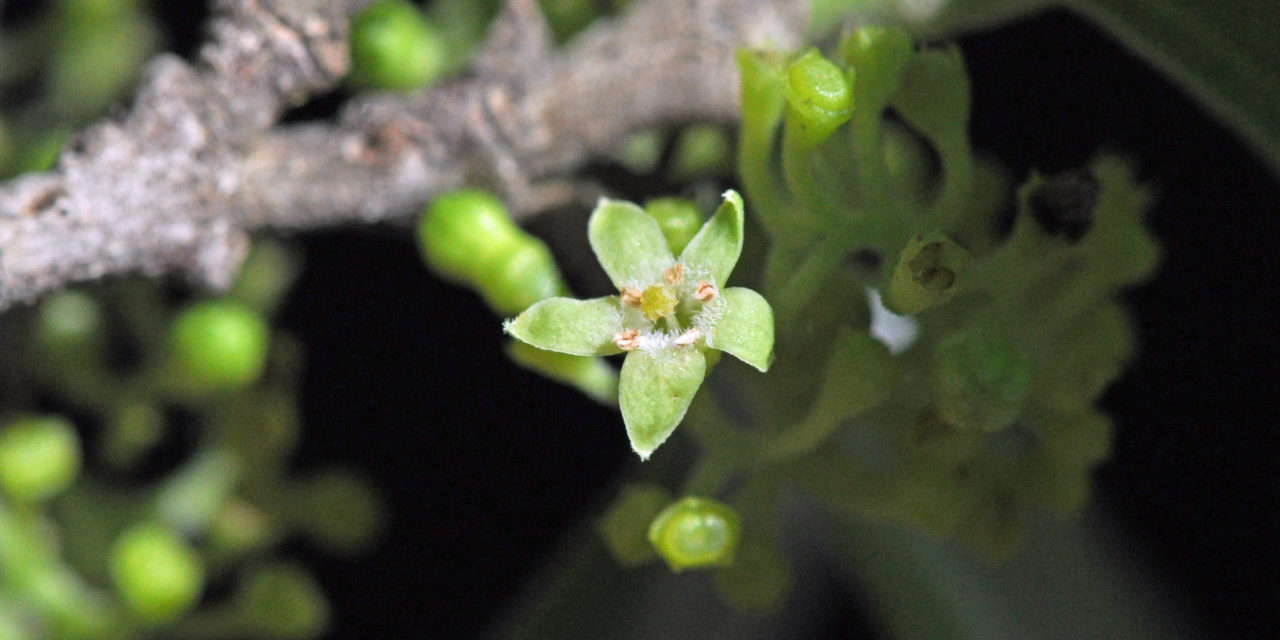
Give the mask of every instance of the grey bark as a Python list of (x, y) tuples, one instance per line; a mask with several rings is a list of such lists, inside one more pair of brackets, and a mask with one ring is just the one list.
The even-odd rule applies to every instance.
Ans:
[(198, 284), (216, 289), (227, 286), (237, 273), (252, 230), (303, 229), (379, 221), (412, 215), (437, 193), (470, 183), (497, 189), (520, 216), (567, 197), (566, 181), (588, 160), (611, 150), (630, 132), (672, 121), (734, 121), (739, 102), (733, 52), (744, 45), (797, 47), (806, 27), (806, 0), (651, 0), (636, 3), (616, 19), (599, 22), (564, 48), (553, 48), (535, 0), (509, 0), (470, 69), (459, 77), (416, 94), (367, 94), (349, 102), (335, 122), (278, 125), (284, 109), (336, 84), (347, 71), (347, 30), (350, 17), (370, 0), (218, 0), (208, 40), (192, 65), (172, 55), (160, 55), (147, 66), (130, 108), (121, 117), (98, 122), (76, 135), (51, 172), (21, 176), (0, 185), (0, 310), (74, 283), (117, 273), (182, 273)]

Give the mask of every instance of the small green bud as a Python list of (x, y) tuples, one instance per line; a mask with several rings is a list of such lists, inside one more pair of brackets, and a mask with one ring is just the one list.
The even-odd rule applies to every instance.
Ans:
[(328, 628), (331, 615), (328, 603), (320, 587), (306, 571), (298, 567), (284, 564), (273, 564), (254, 569), (236, 598), (241, 612), (247, 618), (246, 624), (255, 631), (254, 637), (275, 640), (305, 640), (318, 637)]
[(685, 569), (728, 565), (732, 563), (741, 532), (739, 515), (731, 507), (711, 499), (688, 496), (667, 507), (650, 524), (648, 536), (651, 543), (675, 573)]
[(858, 80), (855, 89), (856, 99), (860, 108), (882, 109), (899, 87), (904, 70), (914, 55), (914, 45), (911, 36), (900, 29), (875, 25), (864, 25), (847, 35), (840, 45), (840, 51), (846, 62), (856, 70)]
[(0, 490), (16, 502), (27, 503), (38, 503), (58, 494), (74, 481), (80, 471), (81, 457), (79, 438), (72, 424), (60, 416), (30, 416), (9, 421), (0, 427)]
[(74, 291), (65, 291), (55, 294), (41, 303), (35, 322), (35, 340), (44, 352), (54, 357), (73, 358), (88, 355), (102, 346), (105, 329), (105, 317), (98, 302), (89, 295)]
[(687, 199), (672, 197), (649, 200), (645, 205), (645, 211), (656, 220), (673, 254), (678, 256), (701, 228), (703, 222), (702, 217), (695, 203)]
[(887, 309), (899, 314), (914, 314), (947, 302), (960, 290), (963, 283), (963, 275), (970, 258), (968, 252), (939, 232), (913, 235), (901, 253), (892, 275), (884, 302)]
[(379, 0), (357, 15), (351, 24), (350, 45), (352, 65), (352, 77), (360, 84), (378, 89), (409, 90), (427, 85), (441, 73), (447, 62), (446, 43), (415, 5), (403, 0)]
[(1014, 345), (996, 337), (961, 331), (947, 336), (937, 345), (932, 376), (939, 416), (957, 428), (993, 432), (1012, 425), (1021, 414), (1031, 390), (1030, 366), (1025, 355)]
[(194, 604), (202, 591), (204, 579), (204, 568), (200, 560), (186, 542), (171, 529), (158, 523), (143, 523), (134, 526), (122, 533), (111, 549), (109, 561), (110, 572), (115, 586), (126, 603), (139, 617), (150, 622), (165, 622), (177, 618)]
[(785, 92), (789, 108), (787, 112), (788, 126), (799, 127), (798, 135), (805, 144), (812, 146), (823, 141), (852, 116), (854, 104), (852, 77), (824, 57), (815, 49), (811, 49), (787, 67), (786, 74)]
[(175, 318), (170, 328), (169, 345), (171, 357), (179, 373), (187, 377), (187, 382), (202, 390), (218, 390), (242, 388), (255, 382), (264, 371), (268, 355), (270, 330), (264, 318), (257, 312), (241, 303), (229, 300), (207, 300), (190, 305)]
[[(684, 129), (676, 140), (672, 151), (670, 176), (675, 180), (684, 181), (700, 177), (732, 174), (733, 164), (733, 145), (726, 130), (722, 127), (710, 125), (695, 125)], [(680, 249), (673, 248), (673, 253), (679, 254)]]
[(647, 537), (648, 526), (671, 501), (671, 494), (662, 486), (651, 484), (629, 484), (623, 487), (615, 501), (598, 523), (597, 528), (615, 559), (622, 567), (637, 567), (655, 557), (655, 552)]
[(419, 245), (426, 262), (438, 273), (457, 282), (474, 283), (502, 262), (520, 240), (521, 232), (500, 200), (487, 192), (473, 189), (463, 189), (439, 195), (430, 205), (419, 221), (418, 230)]
[(501, 315), (517, 314), (537, 302), (547, 298), (566, 293), (567, 287), (562, 279), (554, 258), (546, 244), (539, 239), (521, 231), (520, 240), (496, 267), (477, 283), (479, 290), (491, 308)]

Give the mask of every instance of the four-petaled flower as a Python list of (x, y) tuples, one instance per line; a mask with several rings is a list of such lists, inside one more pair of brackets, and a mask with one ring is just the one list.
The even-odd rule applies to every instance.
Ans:
[(743, 239), (743, 203), (739, 193), (727, 191), (723, 203), (676, 259), (654, 218), (632, 203), (602, 199), (589, 220), (589, 244), (620, 294), (587, 300), (552, 298), (541, 301), (506, 323), (505, 331), (516, 338), (543, 349), (577, 355), (606, 355), (626, 352), (619, 380), (619, 404), (633, 449), (645, 460), (671, 434), (683, 417), (707, 370), (705, 351), (713, 348), (734, 356), (763, 372), (768, 368), (772, 355), (774, 332), (772, 309), (762, 296), (748, 288), (723, 287), (740, 256)]

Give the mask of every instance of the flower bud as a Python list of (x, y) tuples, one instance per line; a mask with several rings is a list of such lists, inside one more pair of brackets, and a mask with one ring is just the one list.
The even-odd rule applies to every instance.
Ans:
[(80, 471), (81, 457), (79, 438), (72, 424), (60, 416), (30, 416), (10, 421), (0, 427), (0, 491), (16, 502), (25, 503), (38, 503), (59, 493), (74, 481)]
[(122, 533), (111, 549), (109, 563), (112, 579), (120, 595), (133, 612), (148, 622), (165, 622), (177, 618), (194, 604), (202, 591), (204, 579), (204, 566), (186, 542), (172, 530), (158, 523), (148, 522), (136, 525)]
[(785, 89), (788, 104), (787, 117), (788, 127), (796, 127), (798, 138), (808, 146), (814, 146), (826, 139), (842, 124), (853, 115), (854, 97), (852, 86), (852, 75), (846, 76), (845, 72), (824, 57), (816, 49), (812, 49), (787, 66)]
[(520, 240), (495, 268), (477, 282), (478, 288), (490, 307), (500, 315), (516, 315), (540, 300), (566, 293), (567, 288), (560, 274), (554, 258), (546, 244), (539, 239), (521, 231)]
[(193, 304), (177, 315), (170, 328), (169, 342), (170, 354), (178, 373), (186, 377), (186, 382), (200, 390), (222, 390), (242, 388), (256, 382), (265, 369), (269, 347), (270, 329), (261, 314), (238, 302), (227, 300), (207, 300)]
[(648, 536), (651, 543), (673, 571), (679, 572), (688, 568), (728, 565), (732, 563), (741, 532), (739, 516), (731, 507), (710, 499), (690, 496), (668, 506), (651, 523)]
[(439, 75), (446, 65), (447, 53), (444, 40), (414, 5), (403, 0), (381, 0), (371, 5), (355, 17), (351, 25), (350, 44), (353, 77), (359, 84), (378, 89), (408, 90), (425, 86)]

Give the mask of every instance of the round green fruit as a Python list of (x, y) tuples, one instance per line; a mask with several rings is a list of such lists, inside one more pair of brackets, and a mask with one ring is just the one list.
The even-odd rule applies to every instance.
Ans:
[(70, 422), (60, 416), (32, 416), (13, 420), (0, 427), (0, 490), (16, 502), (37, 503), (59, 493), (74, 481), (79, 472), (81, 464), (81, 453), (78, 435)]
[(170, 352), (178, 371), (195, 387), (207, 390), (235, 389), (244, 387), (256, 381), (265, 369), (269, 347), (269, 328), (264, 318), (257, 312), (241, 303), (229, 300), (212, 300), (195, 303), (176, 316), (170, 329)]
[(350, 45), (353, 78), (360, 84), (378, 89), (409, 90), (427, 85), (441, 73), (447, 63), (447, 50), (443, 39), (413, 4), (402, 0), (381, 0), (369, 6), (354, 19), (351, 26)]

